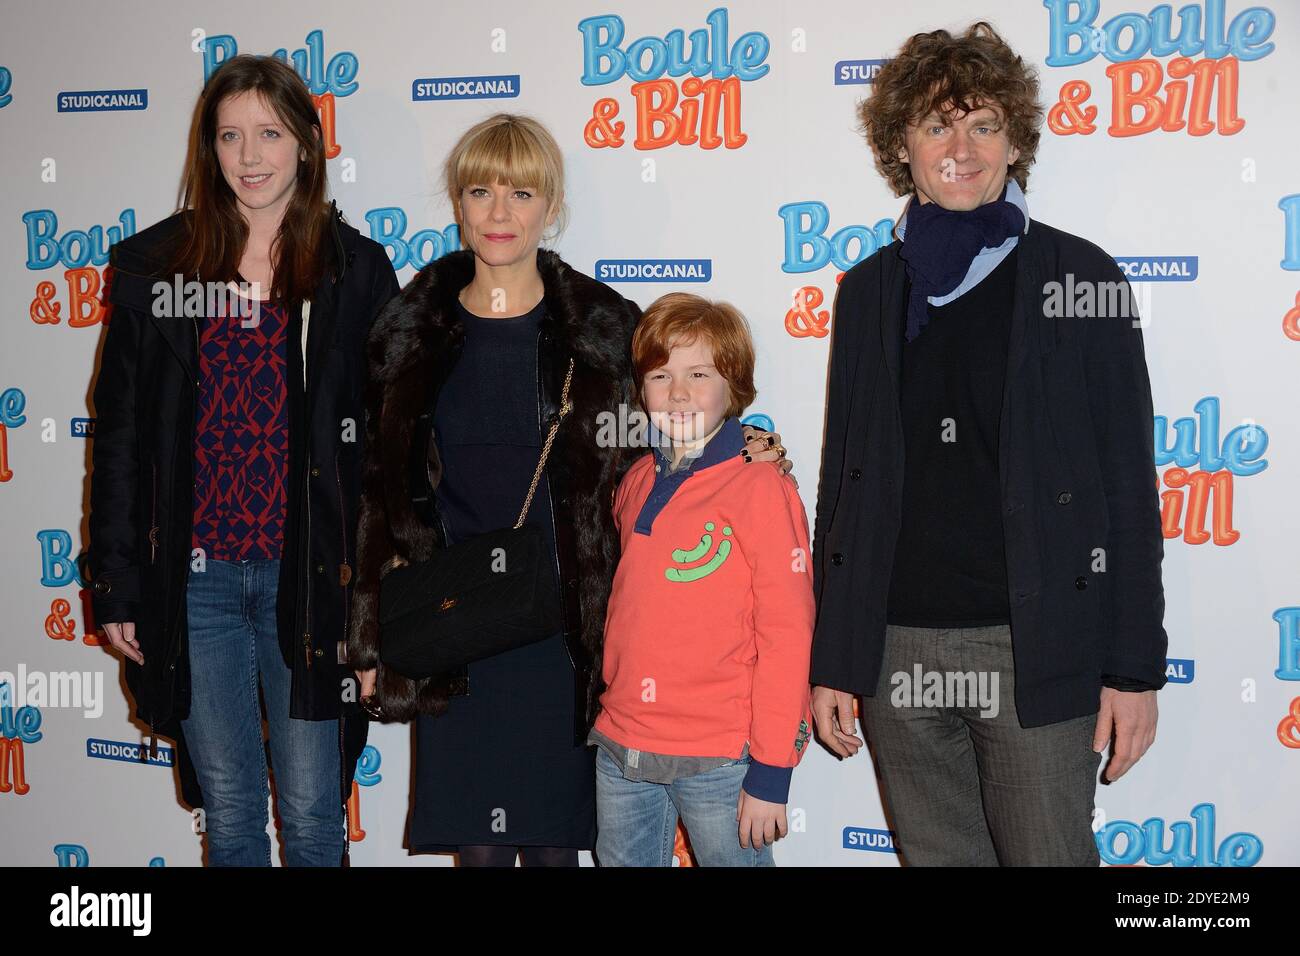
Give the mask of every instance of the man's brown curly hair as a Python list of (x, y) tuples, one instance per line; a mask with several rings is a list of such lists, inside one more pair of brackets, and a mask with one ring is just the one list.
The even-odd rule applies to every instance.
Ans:
[(915, 34), (905, 43), (896, 56), (881, 67), (874, 80), (872, 94), (858, 105), (859, 126), (874, 154), (877, 167), (898, 197), (915, 190), (909, 164), (898, 159), (899, 150), (904, 147), (907, 126), (933, 113), (970, 112), (982, 105), (994, 106), (1003, 114), (1010, 144), (1019, 150), (1019, 158), (1007, 170), (1023, 190), (1027, 185), (1029, 168), (1035, 161), (1043, 110), (1038, 101), (1039, 88), (1036, 70), (1023, 61), (986, 21), (972, 24), (960, 38), (944, 30)]

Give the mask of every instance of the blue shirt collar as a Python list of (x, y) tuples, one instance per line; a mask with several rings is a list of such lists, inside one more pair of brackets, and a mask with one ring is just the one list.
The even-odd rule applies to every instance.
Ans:
[(657, 516), (692, 475), (701, 470), (723, 462), (739, 454), (745, 444), (743, 429), (738, 419), (729, 416), (696, 456), (687, 459), (676, 472), (669, 473), (670, 457), (664, 450), (672, 451), (664, 436), (651, 423), (649, 427), (650, 439), (656, 464), (656, 472), (651, 490), (639, 512), (634, 527), (636, 533), (649, 536)]
[[(739, 454), (746, 444), (742, 427), (738, 418), (728, 416), (719, 429), (694, 458), (688, 457), (675, 474), (683, 474), (708, 468)], [(650, 423), (649, 436), (657, 464), (662, 466), (661, 475), (668, 476), (671, 463), (671, 446), (666, 438)]]

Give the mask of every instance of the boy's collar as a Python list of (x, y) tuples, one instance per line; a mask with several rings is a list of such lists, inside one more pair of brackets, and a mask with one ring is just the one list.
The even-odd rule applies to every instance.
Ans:
[[(725, 419), (711, 439), (693, 455), (687, 455), (676, 472), (694, 472), (720, 463), (739, 454), (746, 444), (743, 429), (738, 418), (732, 416)], [(664, 466), (662, 474), (667, 474), (671, 468), (671, 445), (651, 422), (649, 426), (649, 438), (658, 463)]]

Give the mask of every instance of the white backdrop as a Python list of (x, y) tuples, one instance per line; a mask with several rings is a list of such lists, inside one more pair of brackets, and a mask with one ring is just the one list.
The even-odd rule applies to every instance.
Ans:
[[(1105, 862), (1180, 865), (1300, 863), (1300, 838), (1293, 817), (1300, 788), (1300, 579), (1295, 488), (1300, 479), (1300, 431), (1293, 410), (1300, 361), (1300, 137), (1294, 131), (1300, 3), (1275, 0), (1269, 8), (1203, 0), (1178, 49), (1159, 43), (1170, 8), (1106, 2), (927, 0), (909, 5), (843, 0), (738, 3), (713, 17), (712, 72), (731, 111), (730, 143), (638, 143), (638, 95), (657, 104), (667, 88), (683, 99), (702, 99), (690, 78), (619, 75), (608, 83), (584, 82), (585, 44), (596, 74), (609, 71), (596, 47), (624, 29), (621, 51), (636, 39), (709, 29), (711, 12), (721, 4), (597, 2), (3, 4), (0, 6), (0, 671), (13, 687), (78, 673), (99, 698), (0, 706), (0, 863), (191, 866), (202, 858), (189, 811), (179, 804), (172, 770), (105, 756), (123, 753), (142, 738), (128, 714), (121, 662), (84, 640), (86, 595), (67, 558), (86, 548), (87, 408), (103, 328), (94, 309), (108, 244), (173, 212), (186, 133), (206, 64), (235, 51), (303, 50), (300, 68), (318, 95), (331, 142), (330, 192), (362, 232), (387, 242), (407, 282), (418, 261), (456, 245), (452, 219), (438, 182), (441, 160), (463, 129), (495, 110), (527, 112), (547, 123), (565, 151), (571, 224), (555, 246), (575, 268), (595, 273), (600, 260), (686, 259), (708, 261), (709, 282), (613, 283), (645, 307), (657, 295), (683, 289), (736, 303), (757, 337), (759, 398), (750, 412), (770, 417), (794, 458), (807, 513), (815, 509), (828, 337), (827, 314), (838, 274), (886, 237), (904, 202), (889, 195), (854, 124), (870, 72), (860, 61), (887, 59), (911, 33), (988, 18), (1041, 74), (1043, 102), (1068, 101), (1045, 131), (1028, 193), (1031, 216), (1100, 243), (1113, 256), (1155, 259), (1154, 270), (1136, 265), (1157, 419), (1157, 461), (1152, 464), (1166, 501), (1166, 623), (1173, 681), (1160, 694), (1159, 737), (1153, 750), (1117, 785), (1098, 788), (1099, 840)], [(778, 864), (895, 865), (875, 780), (866, 752), (842, 764), (814, 747), (796, 773), (790, 799), (793, 833), (776, 847)], [(408, 799), (411, 730), (406, 726), (375, 726), (360, 776), (353, 864), (449, 864), (450, 856), (408, 856), (402, 846)], [(415, 100), (416, 80), (507, 77), (478, 87), (515, 93), (498, 99)], [(1231, 474), (1217, 456), (1235, 426), (1255, 423), (1255, 461)], [(1114, 91), (1137, 87), (1143, 69), (1159, 90), (1159, 107), (1126, 109)], [(1198, 471), (1218, 471), (1205, 516), (1187, 518)], [(810, 316), (791, 311), (796, 290), (812, 286), (825, 300)], [(1195, 419), (1186, 445), (1172, 453), (1175, 419)], [(1200, 90), (1177, 95), (1190, 63), (1214, 60), (1195, 73)], [(1175, 128), (1201, 105), (1212, 129)], [(626, 123), (620, 147), (599, 120)], [(1093, 132), (1078, 131), (1084, 107), (1095, 108)], [(657, 43), (638, 45), (644, 66), (652, 67)]]

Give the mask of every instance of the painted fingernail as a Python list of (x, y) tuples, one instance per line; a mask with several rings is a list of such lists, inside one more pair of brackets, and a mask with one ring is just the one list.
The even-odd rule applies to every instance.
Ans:
[(742, 452), (743, 458), (746, 463), (752, 463), (752, 458), (748, 452)]

